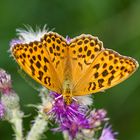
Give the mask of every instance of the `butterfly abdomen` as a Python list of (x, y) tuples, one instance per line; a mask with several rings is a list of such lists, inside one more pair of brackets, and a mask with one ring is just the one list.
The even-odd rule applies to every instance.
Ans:
[(63, 84), (63, 89), (62, 93), (64, 100), (67, 105), (70, 105), (72, 101), (72, 88), (70, 80), (65, 80)]
[(70, 105), (72, 101), (72, 93), (70, 89), (68, 88), (64, 90), (62, 94), (65, 102), (67, 105)]

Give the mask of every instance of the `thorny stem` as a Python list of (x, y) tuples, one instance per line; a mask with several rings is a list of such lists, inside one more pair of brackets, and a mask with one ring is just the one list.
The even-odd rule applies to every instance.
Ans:
[(22, 116), (23, 116), (22, 112), (18, 111), (20, 110), (15, 109), (13, 111), (12, 109), (13, 118), (9, 121), (12, 123), (14, 131), (15, 131), (15, 139), (18, 140), (24, 140), (23, 136), (22, 123)]
[(46, 122), (46, 119), (43, 118), (42, 114), (39, 114), (36, 118), (32, 127), (30, 131), (27, 136), (26, 140), (39, 140), (46, 129), (48, 124), (47, 120)]
[(64, 140), (70, 140), (70, 138), (67, 132), (65, 132), (64, 130), (63, 135)]
[(42, 101), (42, 105), (39, 109), (38, 115), (34, 121), (34, 123), (26, 138), (26, 140), (39, 140), (43, 134), (44, 132), (47, 128), (48, 123), (47, 119), (46, 114), (44, 115), (43, 111), (42, 113), (43, 107), (47, 101), (48, 95), (44, 92), (48, 92), (49, 91), (45, 91), (47, 90), (43, 88), (40, 92), (40, 96)]

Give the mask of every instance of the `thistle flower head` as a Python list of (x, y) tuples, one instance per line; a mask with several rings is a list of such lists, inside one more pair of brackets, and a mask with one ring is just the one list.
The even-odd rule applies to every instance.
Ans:
[(28, 26), (26, 26), (26, 29), (28, 30), (20, 29), (15, 30), (17, 31), (17, 36), (18, 34), (19, 38), (22, 42), (23, 43), (29, 43), (35, 41), (40, 41), (40, 38), (46, 33), (47, 33), (48, 30), (46, 29), (46, 25), (42, 28), (44, 29), (40, 29), (39, 27), (36, 27), (36, 31), (34, 31), (32, 27)]
[(35, 41), (40, 41), (41, 37), (44, 37), (42, 36), (48, 32), (48, 29), (46, 29), (46, 25), (42, 28), (44, 29), (41, 29), (38, 27), (37, 26), (35, 32), (31, 26), (26, 26), (25, 25), (26, 29), (16, 29), (16, 30), (18, 37), (17, 39), (13, 39), (10, 43), (11, 49), (10, 47), (10, 51), (13, 49), (11, 48), (17, 44), (19, 44), (23, 43), (21, 44), (29, 43)]
[(16, 45), (17, 44), (23, 43), (22, 42), (22, 40), (18, 39), (12, 39), (10, 43), (11, 48), (12, 47)]
[(76, 96), (74, 97), (78, 102), (80, 104), (84, 106), (91, 106), (93, 103), (93, 97), (92, 99), (91, 95), (85, 95), (84, 97), (80, 96)]
[(72, 39), (68, 36), (66, 36), (66, 40), (67, 44), (69, 44), (71, 40)]
[(2, 119), (4, 117), (5, 113), (5, 108), (3, 104), (2, 104), (0, 100), (0, 119)]
[(107, 124), (103, 129), (100, 137), (99, 140), (116, 140), (115, 135), (117, 135), (117, 133), (112, 131), (112, 130), (111, 126), (107, 126)]
[(87, 106), (83, 106), (79, 104), (77, 103), (79, 102), (73, 101), (70, 105), (66, 105), (62, 97), (58, 94), (54, 92), (52, 92), (51, 95), (54, 99), (56, 99), (53, 105), (52, 109), (49, 113), (49, 114), (53, 114), (53, 116), (58, 124), (59, 124), (59, 128), (52, 130), (63, 131), (67, 131), (71, 137), (72, 138), (74, 138), (78, 132), (82, 129), (86, 129), (90, 128), (88, 119), (86, 118)]
[(0, 69), (0, 92), (1, 92), (5, 94), (9, 94), (12, 87), (11, 78), (11, 76), (4, 71), (5, 70)]
[(102, 122), (104, 122), (108, 120), (108, 118), (106, 118), (106, 114), (107, 114), (106, 110), (102, 109), (98, 109), (100, 110), (94, 110), (90, 112), (89, 121), (90, 121), (90, 125), (94, 128), (100, 126)]
[(1, 93), (0, 106), (0, 118), (3, 118), (3, 115), (5, 119), (8, 120), (13, 117), (11, 112), (15, 109), (18, 109), (19, 107), (19, 98), (18, 96), (12, 88), (11, 76), (8, 74), (7, 74), (5, 70), (1, 69), (0, 70), (0, 91), (2, 94)]
[[(95, 110), (95, 109), (91, 111), (88, 106), (90, 105), (92, 101), (88, 95), (86, 98), (86, 104), (83, 104), (84, 100), (85, 97), (79, 97), (74, 100), (73, 101), (70, 105), (66, 105), (63, 99), (62, 95), (58, 94), (54, 92), (50, 92), (50, 96), (52, 97), (53, 101), (51, 108), (47, 113), (47, 114), (51, 116), (51, 119), (54, 119), (57, 124), (58, 124), (58, 128), (51, 129), (54, 131), (67, 132), (70, 137), (70, 139), (79, 138), (79, 136), (87, 136), (87, 131), (89, 135), (89, 131), (92, 138), (95, 129), (101, 126), (101, 123), (106, 121), (108, 120), (106, 117), (106, 111), (103, 109)], [(82, 101), (82, 102), (80, 101), (81, 99)], [(89, 98), (89, 102), (88, 100)]]

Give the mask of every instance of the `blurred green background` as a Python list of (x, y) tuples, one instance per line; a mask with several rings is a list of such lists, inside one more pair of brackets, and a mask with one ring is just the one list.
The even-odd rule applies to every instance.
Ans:
[[(132, 56), (140, 62), (140, 0), (27, 0), (0, 0), (0, 67), (4, 69), (12, 75), (13, 85), (14, 89), (20, 95), (22, 109), (25, 111), (25, 114), (31, 114), (31, 116), (27, 118), (24, 118), (25, 134), (30, 127), (30, 120), (33, 119), (36, 114), (33, 108), (26, 107), (27, 104), (38, 104), (40, 100), (38, 96), (37, 91), (35, 90), (25, 82), (17, 72), (18, 68), (16, 63), (12, 59), (7, 51), (9, 48), (9, 44), (10, 40), (16, 37), (15, 28), (24, 28), (23, 24), (30, 24), (33, 28), (37, 25), (42, 26), (46, 23), (50, 29), (55, 28), (55, 31), (64, 36), (69, 35), (70, 37), (74, 37), (83, 33), (88, 33), (100, 37), (98, 38), (104, 42), (104, 47), (108, 48), (113, 49), (124, 55)], [(108, 112), (108, 117), (110, 117), (110, 123), (112, 123), (114, 130), (119, 132), (118, 139), (121, 140), (140, 140), (140, 73), (139, 69), (134, 75), (124, 82), (119, 85), (108, 90), (104, 93), (100, 93), (95, 95), (95, 106), (98, 108), (105, 108)], [(13, 132), (10, 125), (6, 122), (0, 121), (0, 140), (11, 140)], [(48, 139), (63, 139), (59, 133), (55, 135), (51, 133), (47, 133)]]

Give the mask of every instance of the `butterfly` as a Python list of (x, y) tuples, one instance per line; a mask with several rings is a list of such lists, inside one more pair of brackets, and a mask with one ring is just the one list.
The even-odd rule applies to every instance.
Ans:
[(118, 84), (123, 81), (129, 77), (135, 72), (138, 67), (138, 62), (134, 59), (130, 57), (123, 56), (113, 50), (104, 48), (102, 42), (98, 38), (88, 34), (83, 34), (70, 40), (66, 39), (60, 35), (54, 32), (49, 32), (39, 39), (41, 40), (22, 44), (23, 43), (15, 44), (12, 48), (12, 54), (19, 65), (24, 71), (36, 81), (48, 89), (53, 91), (62, 95), (64, 100), (67, 105), (71, 104), (73, 96), (82, 96), (102, 91), (112, 87)]

